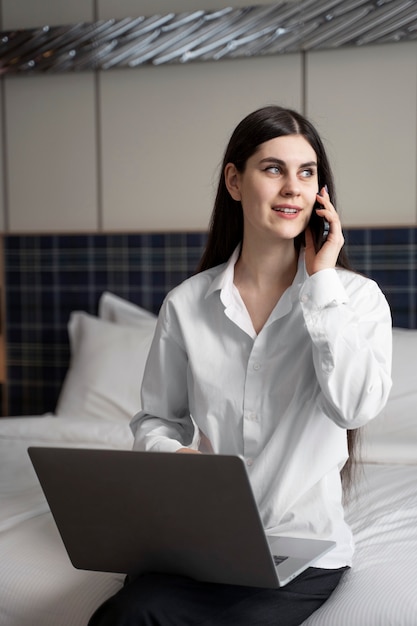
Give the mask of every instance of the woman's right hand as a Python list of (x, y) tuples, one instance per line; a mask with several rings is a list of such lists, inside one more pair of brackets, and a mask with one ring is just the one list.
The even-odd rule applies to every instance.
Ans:
[(344, 244), (344, 238), (339, 216), (331, 202), (329, 194), (325, 186), (316, 197), (322, 208), (312, 209), (316, 211), (317, 215), (327, 220), (329, 224), (330, 230), (325, 242), (322, 246), (320, 250), (316, 253), (311, 231), (308, 227), (305, 232), (305, 263), (307, 272), (310, 276), (315, 273), (321, 270), (333, 268), (336, 266), (340, 251)]

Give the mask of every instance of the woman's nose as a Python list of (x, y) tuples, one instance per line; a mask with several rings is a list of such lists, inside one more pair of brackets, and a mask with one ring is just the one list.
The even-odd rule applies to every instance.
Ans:
[(291, 197), (297, 195), (299, 195), (300, 191), (299, 186), (299, 182), (297, 178), (296, 177), (288, 176), (285, 181), (281, 191), (283, 195), (287, 197)]

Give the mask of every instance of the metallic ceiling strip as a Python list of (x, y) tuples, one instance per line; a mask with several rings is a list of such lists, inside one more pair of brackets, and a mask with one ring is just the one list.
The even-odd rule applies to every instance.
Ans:
[(239, 8), (227, 8), (211, 11), (198, 10), (177, 14), (173, 13), (144, 17), (103, 20), (92, 23), (81, 23), (65, 26), (44, 26), (33, 29), (0, 32), (0, 74), (11, 74), (95, 70), (134, 67), (147, 64), (157, 65), (287, 53), (305, 50), (318, 50), (392, 42), (416, 41), (417, 37), (417, 0), (299, 0)]

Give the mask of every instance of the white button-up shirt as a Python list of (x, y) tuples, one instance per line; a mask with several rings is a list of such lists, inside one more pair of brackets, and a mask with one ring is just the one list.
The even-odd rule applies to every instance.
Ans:
[(234, 282), (234, 266), (239, 254), (237, 249), (229, 262), (191, 277), (168, 294), (161, 309), (143, 380), (142, 393), (142, 410), (132, 421), (136, 450), (173, 451), (185, 446), (197, 447), (200, 443), (215, 453), (242, 455), (245, 459), (254, 493), (267, 534), (322, 538), (336, 541), (337, 547), (318, 561), (315, 566), (332, 568), (351, 564), (353, 549), (351, 532), (344, 520), (340, 471), (348, 457), (346, 429), (362, 426), (377, 415), (385, 405), (391, 386), (391, 317), (388, 305), (376, 283), (360, 275), (341, 269), (328, 269), (309, 276), (301, 252), (295, 281), (281, 297), (261, 331), (257, 334)]

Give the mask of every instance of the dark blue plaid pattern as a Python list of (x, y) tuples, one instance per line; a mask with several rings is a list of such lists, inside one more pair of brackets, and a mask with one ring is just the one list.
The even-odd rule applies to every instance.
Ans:
[(345, 234), (347, 249), (350, 261), (356, 270), (375, 280), (383, 291), (390, 305), (392, 313), (394, 327), (417, 328), (417, 228), (382, 228), (380, 229), (346, 229)]
[(103, 291), (108, 290), (157, 314), (167, 292), (195, 271), (206, 241), (206, 233), (171, 233), (165, 234), (58, 235), (4, 236), (7, 345), (7, 411), (9, 415), (30, 415), (54, 411), (59, 392), (69, 363), (69, 350), (67, 325), (71, 311), (80, 310), (96, 315), (99, 298)]
[[(195, 271), (206, 241), (206, 233), (179, 233), (62, 235), (4, 235), (4, 252), (7, 346), (7, 380), (8, 415), (31, 415), (54, 411), (69, 361), (67, 325), (71, 310), (82, 310), (96, 315), (99, 296), (106, 290), (157, 313), (167, 292)], [(354, 268), (376, 280), (384, 291), (392, 308), (394, 325), (412, 328), (417, 328), (416, 228), (400, 229), (349, 229), (345, 231), (348, 252)]]

